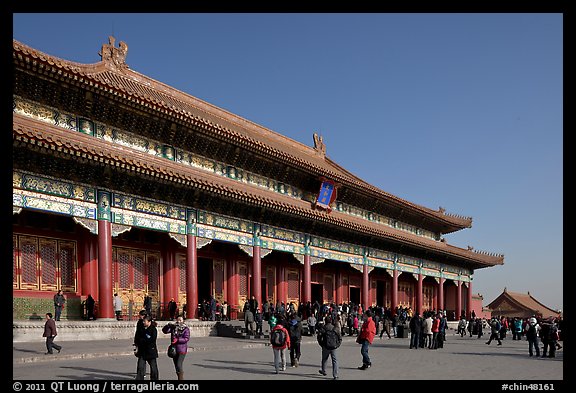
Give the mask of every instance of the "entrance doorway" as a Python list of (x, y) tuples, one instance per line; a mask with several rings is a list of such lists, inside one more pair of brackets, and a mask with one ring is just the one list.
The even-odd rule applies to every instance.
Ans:
[(261, 303), (259, 306), (260, 309), (265, 302), (267, 302), (267, 288), (266, 284), (267, 282), (266, 278), (262, 277), (261, 280)]
[(350, 287), (350, 301), (355, 304), (358, 305), (360, 304), (361, 300), (361, 292), (359, 287)]
[(207, 301), (212, 293), (211, 288), (211, 274), (212, 260), (205, 258), (198, 258), (197, 269), (198, 267), (198, 276), (197, 280), (198, 284), (198, 301), (201, 305), (206, 299)]
[(323, 304), (323, 284), (316, 284), (312, 283), (311, 286), (312, 304), (316, 301), (321, 305)]

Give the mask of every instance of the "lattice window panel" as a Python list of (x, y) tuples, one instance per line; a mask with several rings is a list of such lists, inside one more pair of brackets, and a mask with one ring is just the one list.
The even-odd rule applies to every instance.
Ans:
[(20, 236), (19, 238), (20, 250), (19, 263), (21, 271), (20, 284), (21, 289), (39, 290), (38, 269), (38, 239), (34, 237)]
[(413, 307), (413, 296), (414, 292), (413, 283), (403, 282), (398, 282), (398, 302), (400, 306), (407, 307)]
[(19, 250), (17, 244), (17, 237), (13, 235), (13, 288), (18, 288), (19, 286), (19, 279), (18, 281), (19, 273), (18, 258)]
[(434, 289), (433, 287), (428, 285), (424, 285), (423, 288), (423, 297), (422, 306), (424, 310), (431, 310), (435, 308), (434, 305)]
[(351, 275), (349, 278), (349, 285), (352, 286), (357, 287), (361, 287), (361, 277), (357, 275)]
[(270, 302), (270, 300), (274, 301), (274, 296), (275, 282), (275, 274), (274, 269), (273, 267), (269, 267), (266, 272), (267, 276), (266, 275), (267, 287), (267, 293), (268, 299)]
[(160, 274), (159, 272), (160, 264), (159, 266), (160, 259), (157, 254), (147, 253), (148, 271), (148, 285), (147, 289), (150, 296), (153, 297), (158, 295), (159, 291), (159, 278)]
[(242, 296), (247, 296), (248, 292), (247, 281), (248, 280), (247, 267), (244, 265), (239, 265), (238, 276), (239, 274), (239, 295)]
[(118, 270), (119, 274), (118, 287), (121, 288), (129, 288), (130, 282), (130, 252), (126, 250), (118, 250)]
[(333, 302), (334, 300), (334, 295), (333, 297), (334, 290), (333, 277), (329, 275), (325, 275), (324, 278), (323, 293), (323, 297), (326, 303), (327, 302)]
[(299, 299), (300, 297), (299, 289), (300, 287), (299, 279), (299, 275), (297, 271), (288, 271), (287, 273), (288, 287), (288, 294), (287, 294), (289, 299)]
[(57, 241), (54, 239), (47, 239), (39, 238), (39, 251), (41, 275), (41, 290), (55, 290), (58, 288), (57, 275), (58, 266), (57, 265)]
[(66, 292), (76, 292), (76, 281), (75, 277), (76, 273), (76, 243), (72, 241), (59, 241), (59, 263), (60, 269), (61, 289)]
[(145, 254), (140, 252), (133, 252), (133, 288), (136, 290), (144, 290), (145, 288), (144, 275), (145, 277)]
[(223, 295), (224, 275), (224, 260), (214, 260), (213, 263), (214, 285), (214, 295), (217, 300), (222, 300)]
[(113, 247), (112, 252), (112, 257), (113, 265), (111, 270), (112, 282), (113, 287), (116, 286), (117, 280), (117, 276), (116, 269), (118, 257), (117, 248), (115, 247)]
[(179, 285), (179, 290), (182, 292), (186, 292), (186, 273), (187, 275), (186, 266), (186, 256), (181, 254), (177, 254), (177, 257), (180, 274)]

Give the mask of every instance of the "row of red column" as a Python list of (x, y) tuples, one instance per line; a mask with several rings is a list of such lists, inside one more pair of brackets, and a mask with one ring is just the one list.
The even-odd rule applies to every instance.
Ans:
[[(99, 294), (111, 294), (113, 290), (112, 275), (112, 247), (111, 224), (108, 220), (98, 220), (98, 238), (97, 247), (98, 251), (97, 276), (95, 280), (94, 267), (92, 263), (83, 270), (83, 281), (86, 287), (86, 293), (93, 293), (99, 300), (99, 307), (100, 319), (107, 319), (114, 320), (114, 313), (112, 301), (112, 296), (99, 296)], [(187, 314), (190, 318), (196, 318), (198, 305), (197, 237), (188, 233), (187, 238), (186, 278)], [(165, 304), (172, 298), (177, 299), (178, 291), (177, 268), (174, 253), (164, 252), (165, 266), (163, 278), (163, 299)], [(262, 305), (261, 292), (261, 267), (260, 246), (255, 245), (253, 249), (251, 291), (258, 303)], [(302, 299), (305, 302), (312, 301), (311, 294), (311, 268), (310, 255), (304, 255)], [(369, 267), (364, 265), (363, 273), (362, 300), (364, 305), (371, 304), (369, 289)], [(419, 273), (417, 282), (416, 301), (415, 311), (422, 315), (423, 283), (423, 274)], [(391, 305), (398, 304), (398, 270), (393, 270), (392, 281)], [(457, 281), (456, 310), (462, 310), (462, 281)], [(444, 299), (444, 293), (443, 288), (444, 278), (440, 278), (438, 296), (438, 309), (443, 309)], [(466, 317), (470, 318), (472, 298), (471, 282), (468, 283)], [(92, 261), (95, 253), (94, 244), (88, 240), (85, 244), (85, 251), (91, 255), (88, 259)], [(236, 280), (230, 278), (227, 283), (227, 291), (231, 294), (237, 293)], [(234, 264), (228, 264), (227, 277), (232, 278), (237, 274)], [(280, 298), (284, 298), (282, 293), (278, 293)], [(234, 299), (230, 299), (234, 303), (238, 301)]]

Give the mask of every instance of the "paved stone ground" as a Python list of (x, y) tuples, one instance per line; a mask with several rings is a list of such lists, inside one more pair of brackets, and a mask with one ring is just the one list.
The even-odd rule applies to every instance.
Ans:
[[(356, 369), (361, 363), (360, 347), (353, 337), (346, 337), (338, 351), (340, 380), (440, 380), (459, 381), (472, 380), (556, 382), (559, 387), (564, 379), (564, 349), (559, 350), (555, 359), (528, 357), (528, 342), (506, 339), (500, 347), (494, 342), (489, 346), (485, 344), (486, 340), (449, 334), (444, 349), (432, 350), (425, 349), (409, 350), (409, 339), (391, 338), (375, 339), (370, 351), (373, 367), (365, 371)], [(300, 367), (292, 368), (288, 365), (287, 370), (277, 375), (274, 373), (272, 349), (262, 340), (247, 340), (219, 337), (192, 338), (189, 345), (190, 351), (185, 360), (185, 378), (193, 381), (212, 380), (295, 380), (314, 381), (331, 379), (331, 366), (329, 361), (327, 378), (318, 373), (321, 350), (313, 337), (303, 337)], [(136, 358), (132, 355), (131, 340), (64, 342), (55, 341), (64, 347), (60, 354), (44, 355), (45, 349), (44, 343), (13, 343), (13, 380), (118, 380), (131, 381), (135, 378)], [(161, 380), (175, 380), (176, 376), (172, 362), (162, 350), (158, 362)], [(159, 348), (166, 348), (169, 340), (162, 334), (158, 341)]]

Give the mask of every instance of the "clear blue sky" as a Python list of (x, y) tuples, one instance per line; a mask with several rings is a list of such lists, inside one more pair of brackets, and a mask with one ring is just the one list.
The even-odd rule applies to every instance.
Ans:
[(550, 308), (563, 308), (563, 19), (560, 13), (511, 13), (281, 14), (14, 14), (13, 38), (49, 54), (81, 63), (99, 62), (98, 52), (111, 34), (128, 45), (127, 63), (132, 69), (307, 145), (313, 145), (312, 132), (322, 134), (329, 157), (369, 183), (406, 200), (435, 209), (442, 206), (450, 213), (473, 217), (473, 227), (445, 236), (452, 245), (505, 254), (505, 265), (476, 271), (472, 290), (483, 295), (485, 305), (493, 300), (506, 288), (511, 291), (531, 294)]

